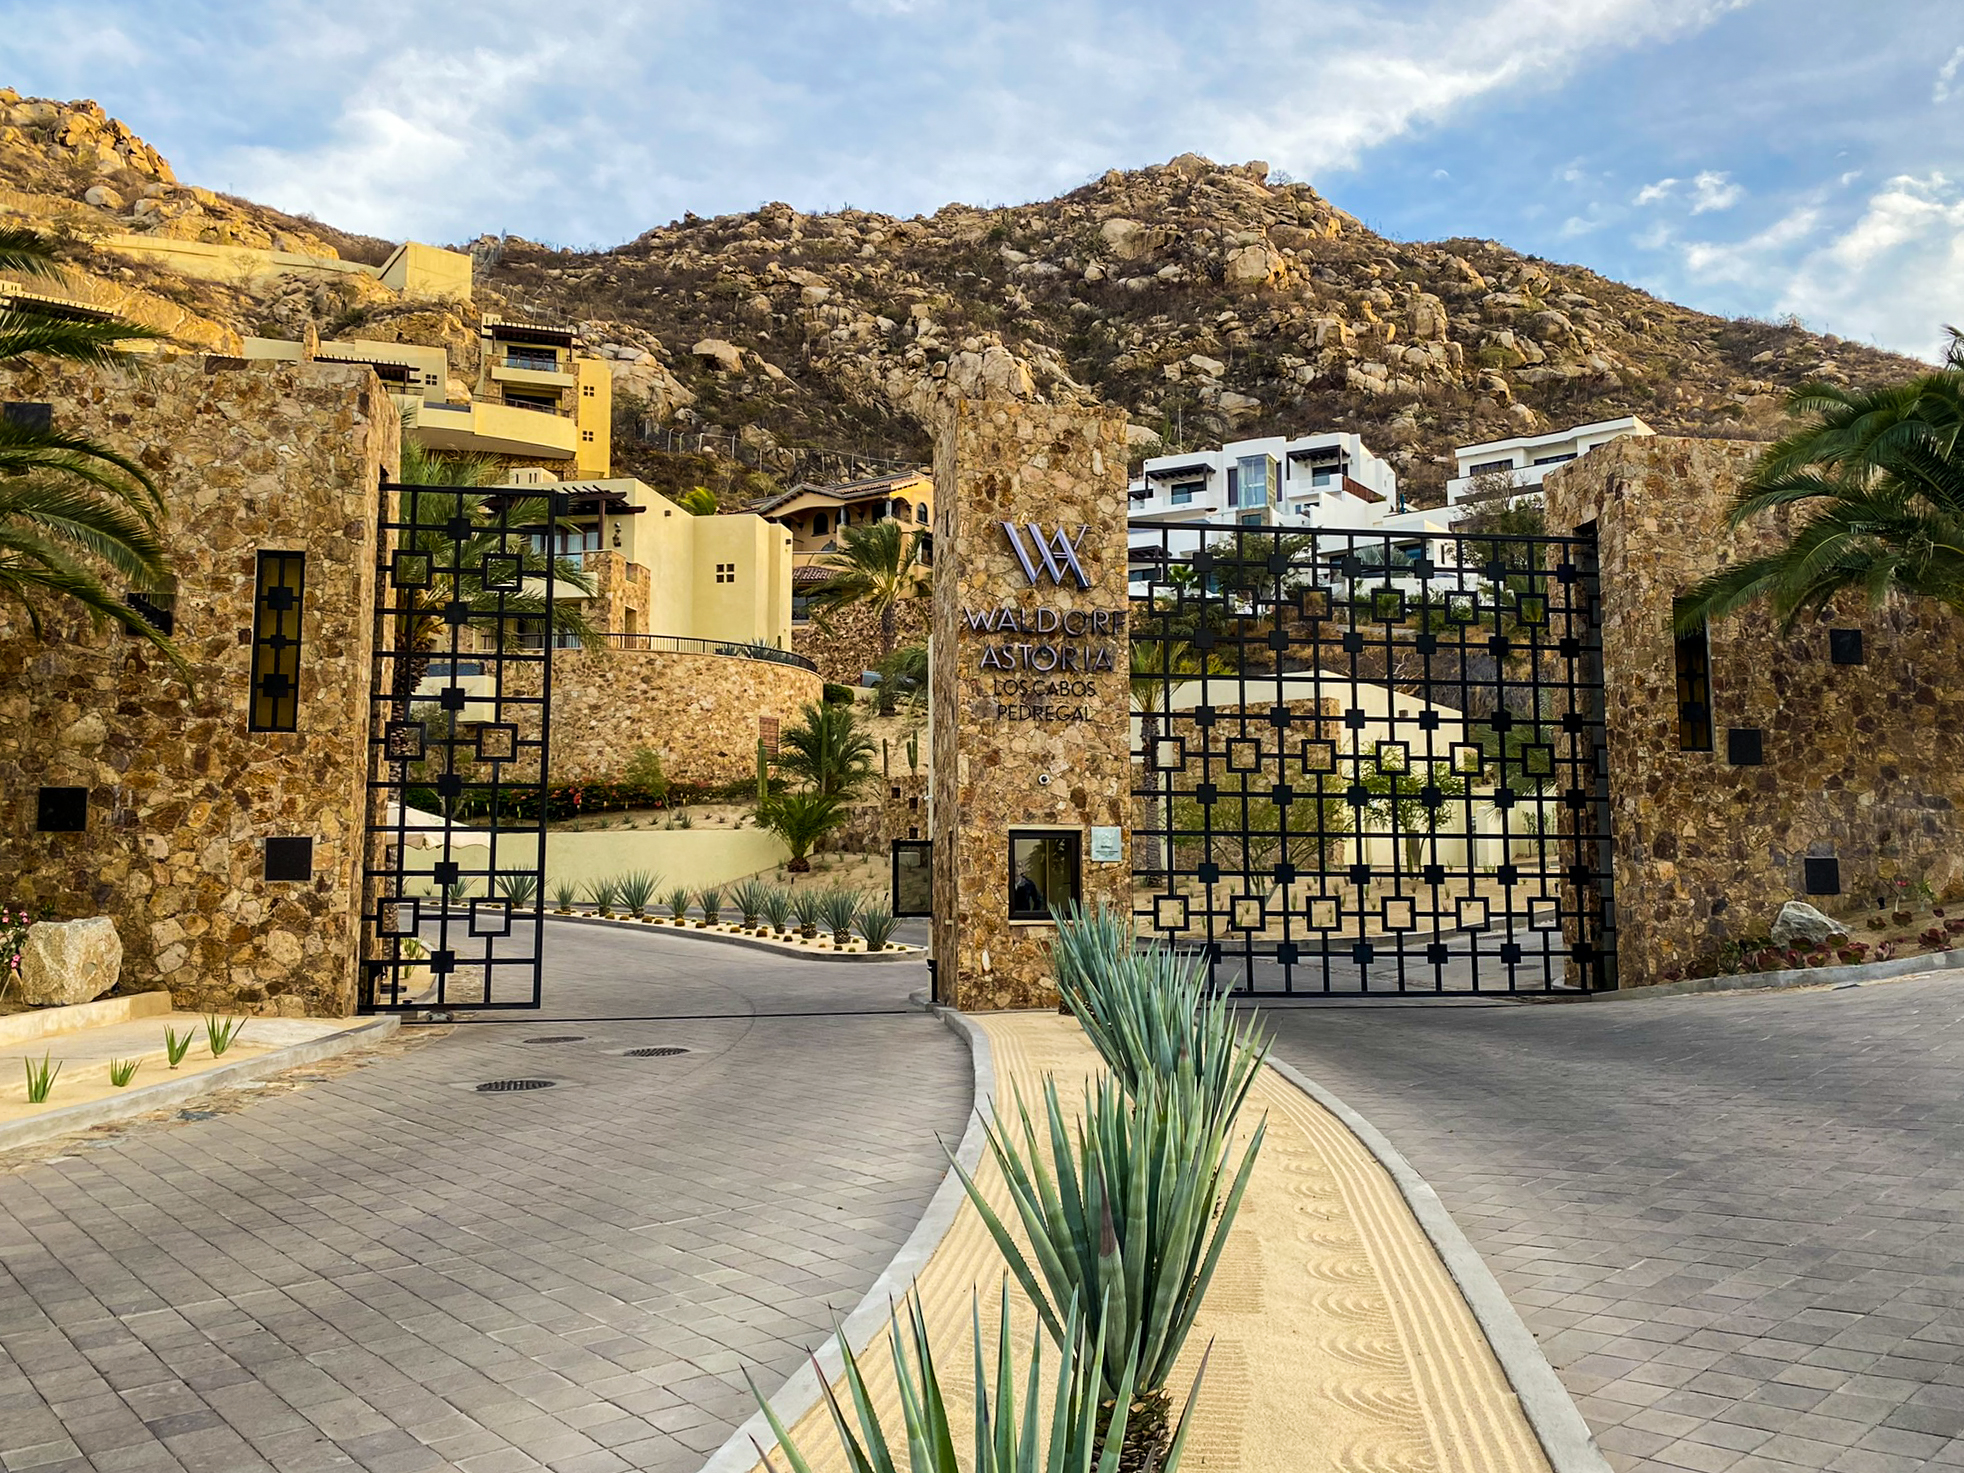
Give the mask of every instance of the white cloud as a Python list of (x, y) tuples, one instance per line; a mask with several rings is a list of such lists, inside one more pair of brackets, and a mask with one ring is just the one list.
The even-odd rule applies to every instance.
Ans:
[(1634, 204), (1641, 206), (1657, 203), (1669, 198), (1679, 182), (1675, 177), (1661, 179), (1640, 189), (1634, 198)]
[(1845, 335), (1871, 337), (1885, 345), (1931, 357), (1939, 357), (1943, 322), (1964, 322), (1964, 188), (1940, 173), (1918, 176), (1903, 175), (1890, 179), (1871, 198), (1856, 224), (1808, 254), (1793, 272), (1781, 295), (1781, 307)]
[(1932, 94), (1932, 102), (1938, 104), (1945, 102), (1952, 94), (1952, 86), (1964, 64), (1964, 45), (1960, 45), (1951, 55), (1938, 71)]
[(1695, 215), (1728, 209), (1744, 195), (1743, 187), (1730, 181), (1729, 175), (1723, 172), (1705, 171), (1694, 177), (1691, 213)]

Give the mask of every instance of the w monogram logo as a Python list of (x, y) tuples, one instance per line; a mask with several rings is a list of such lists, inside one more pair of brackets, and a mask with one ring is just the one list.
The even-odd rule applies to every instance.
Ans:
[(1014, 522), (1002, 522), (1002, 526), (1015, 556), (1030, 585), (1035, 586), (1039, 581), (1039, 565), (1047, 573), (1052, 583), (1062, 587), (1067, 572), (1079, 588), (1090, 589), (1093, 581), (1084, 570), (1078, 558), (1078, 548), (1088, 530), (1088, 525), (1079, 525), (1074, 536), (1069, 536), (1061, 524), (1046, 534), (1041, 523), (1026, 523), (1024, 529), (1035, 548), (1036, 561), (1025, 543), (1023, 533)]

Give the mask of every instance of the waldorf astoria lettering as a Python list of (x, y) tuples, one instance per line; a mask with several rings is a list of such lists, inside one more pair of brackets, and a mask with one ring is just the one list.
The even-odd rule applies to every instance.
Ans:
[(989, 684), (996, 719), (1013, 721), (1080, 722), (1091, 719), (1092, 707), (1081, 703), (1100, 694), (1099, 682), (1088, 677), (1115, 672), (1116, 637), (1124, 633), (1124, 615), (1112, 609), (1060, 609), (1046, 604), (1027, 608), (1007, 603), (994, 607), (962, 608), (961, 617), (968, 632), (995, 637), (981, 644), (977, 668), (996, 677)]

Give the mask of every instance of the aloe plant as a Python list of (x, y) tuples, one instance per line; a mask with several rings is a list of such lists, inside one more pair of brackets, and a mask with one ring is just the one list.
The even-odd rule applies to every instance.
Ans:
[(221, 1056), (241, 1034), (245, 1022), (243, 1018), (222, 1019), (215, 1014), (205, 1016), (204, 1023), (209, 1050), (214, 1058)]
[(195, 1038), (195, 1032), (188, 1027), (182, 1036), (178, 1035), (174, 1028), (167, 1026), (165, 1034), (165, 1045), (169, 1067), (176, 1068), (182, 1061)]
[(523, 910), (530, 907), (538, 891), (538, 879), (534, 874), (524, 873), (502, 876), (496, 883), (497, 892), (509, 902), (513, 910)]
[(1150, 1079), (1130, 1094), (1111, 1074), (1086, 1087), (1084, 1120), (1075, 1133), (1065, 1118), (1053, 1077), (1044, 1078), (1044, 1129), (1040, 1130), (1019, 1094), (1014, 1122), (990, 1121), (985, 1134), (1030, 1245), (1026, 1250), (957, 1161), (956, 1169), (998, 1247), (1056, 1345), (1069, 1344), (1071, 1307), (1089, 1304), (1085, 1319), (1103, 1346), (1101, 1396), (1122, 1406), (1134, 1391), (1140, 1404), (1134, 1434), (1146, 1454), (1163, 1436), (1168, 1399), (1165, 1388), (1223, 1251), (1262, 1143), (1266, 1122), (1258, 1127), (1232, 1171), (1232, 1119), (1215, 1112), (1195, 1079)]
[(578, 894), (578, 888), (573, 882), (557, 881), (552, 885), (552, 895), (555, 912), (562, 914), (572, 914)]
[(685, 922), (692, 896), (690, 891), (685, 887), (678, 886), (669, 890), (661, 903), (669, 912), (673, 922), (679, 925)]
[(111, 1060), (108, 1065), (108, 1074), (112, 1086), (119, 1089), (125, 1087), (131, 1082), (141, 1063), (140, 1059)]
[(863, 907), (857, 920), (857, 926), (869, 952), (881, 951), (888, 945), (897, 927), (897, 920), (886, 905), (871, 901)]
[[(951, 1415), (918, 1297), (908, 1296), (904, 1332), (899, 1308), (890, 1319), (889, 1340), (899, 1399), (901, 1427), (884, 1428), (857, 1358), (840, 1336), (851, 1417), (828, 1384), (823, 1392), (848, 1466), (862, 1473), (1026, 1473), (1118, 1473), (1132, 1385), (1127, 1378), (1111, 1424), (1117, 1436), (1100, 1439), (1099, 1368), (1108, 1350), (1073, 1308), (1053, 1379), (1048, 1416), (1039, 1408), (1044, 1380), (1043, 1334), (1033, 1337), (1019, 1408), (1008, 1286), (1004, 1284), (998, 1323), (993, 1384), (984, 1347), (978, 1299), (972, 1301), (973, 1451), (964, 1459), (955, 1450), (955, 1413)], [(1204, 1356), (1162, 1461), (1154, 1465), (1162, 1473), (1177, 1473), (1207, 1363)], [(750, 1384), (792, 1473), (812, 1473), (812, 1465), (751, 1380)], [(766, 1473), (782, 1473), (779, 1462), (758, 1448)]]
[(587, 898), (595, 907), (596, 915), (603, 918), (611, 917), (611, 909), (617, 894), (617, 881), (611, 877), (587, 881), (586, 886)]
[(631, 871), (619, 878), (616, 888), (617, 897), (625, 913), (632, 918), (643, 919), (647, 907), (655, 895), (661, 882), (661, 876), (645, 871)]
[(765, 885), (760, 903), (762, 916), (772, 930), (779, 933), (789, 932), (792, 915), (792, 898), (790, 892), (782, 886)]
[(721, 888), (711, 887), (700, 891), (697, 896), (697, 903), (702, 913), (704, 926), (718, 924), (723, 897)]
[(864, 902), (858, 892), (840, 886), (826, 889), (819, 897), (818, 919), (832, 933), (835, 946), (843, 947), (851, 942), (853, 924), (857, 920)]
[(1110, 1069), (1131, 1093), (1155, 1078), (1186, 1077), (1196, 1080), (1215, 1112), (1229, 1120), (1239, 1110), (1266, 1055), (1268, 1043), (1257, 1022), (1232, 1010), (1227, 992), (1206, 999), (1207, 963), (1203, 952), (1180, 953), (1156, 940), (1139, 948), (1130, 918), (1114, 907), (1102, 904), (1087, 910), (1074, 907), (1060, 919), (1052, 952), (1059, 992)]
[(26, 1077), (27, 1102), (31, 1104), (45, 1103), (62, 1066), (61, 1061), (51, 1061), (49, 1055), (44, 1052), (44, 1059), (38, 1063), (27, 1059), (22, 1060)]
[(744, 928), (755, 931), (762, 914), (765, 895), (769, 887), (753, 876), (740, 881), (732, 890), (732, 902), (742, 914)]
[(825, 892), (807, 886), (795, 888), (790, 893), (790, 909), (797, 922), (801, 935), (808, 940), (816, 938), (821, 917), (820, 910)]

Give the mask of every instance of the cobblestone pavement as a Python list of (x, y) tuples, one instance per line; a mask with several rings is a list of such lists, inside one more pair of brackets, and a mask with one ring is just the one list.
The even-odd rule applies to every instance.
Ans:
[(1429, 1181), (1502, 1282), (1618, 1469), (1714, 1473), (1890, 1473), (1964, 1463), (1964, 973), (1844, 990), (1545, 1006), (1267, 1009), (1279, 1052), (1376, 1123)]
[[(0, 1469), (316, 1471), (690, 1470), (754, 1409), (739, 1367), (773, 1390), (875, 1279), (914, 1225), (946, 1166), (936, 1137), (959, 1138), (972, 1098), (967, 1047), (934, 1018), (905, 1008), (925, 966), (800, 963), (713, 943), (554, 925), (544, 1017), (601, 1021), (477, 1024), (211, 1118), (129, 1128), (55, 1159), (0, 1172)], [(557, 1079), (554, 1089), (484, 1096), (470, 1086), (512, 1077)], [(622, 1050), (666, 1044), (691, 1050), (669, 1058), (627, 1059)]]

